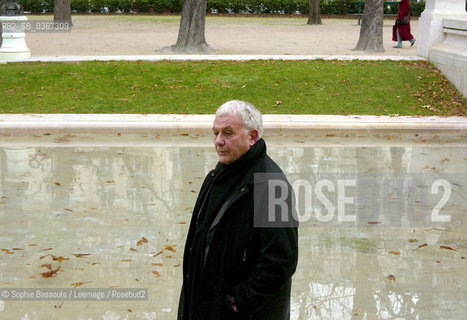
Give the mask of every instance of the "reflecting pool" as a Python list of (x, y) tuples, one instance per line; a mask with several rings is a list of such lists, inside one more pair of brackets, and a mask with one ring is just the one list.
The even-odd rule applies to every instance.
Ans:
[[(181, 266), (184, 242), (194, 203), (205, 175), (218, 162), (208, 134), (185, 134), (176, 136), (128, 134), (95, 137), (90, 134), (42, 134), (20, 137), (1, 137), (0, 150), (0, 288), (148, 288), (147, 301), (19, 301), (0, 297), (0, 319), (175, 319), (181, 282)], [(463, 134), (424, 133), (402, 136), (345, 133), (316, 136), (307, 132), (299, 134), (267, 136), (268, 152), (290, 177), (324, 174), (364, 173), (378, 176), (419, 175), (428, 179), (425, 186), (430, 194), (418, 205), (408, 205), (413, 186), (406, 179), (387, 193), (376, 193), (380, 201), (358, 204), (375, 214), (369, 219), (352, 225), (302, 223), (299, 233), (300, 249), (299, 265), (294, 277), (292, 303), (292, 319), (463, 319), (467, 310), (466, 271), (467, 242), (466, 213), (467, 137)], [(419, 214), (431, 214), (444, 195), (431, 192), (437, 178), (449, 182), (450, 194), (437, 213), (441, 217), (450, 214), (451, 221), (430, 224), (425, 218), (414, 224), (410, 217)]]

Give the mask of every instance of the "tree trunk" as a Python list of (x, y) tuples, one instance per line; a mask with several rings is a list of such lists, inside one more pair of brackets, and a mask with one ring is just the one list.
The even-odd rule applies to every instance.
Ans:
[(54, 21), (69, 21), (71, 24), (71, 1), (69, 0), (54, 0)]
[(322, 23), (320, 13), (320, 1), (318, 0), (309, 0), (309, 16), (307, 24), (311, 25), (315, 25), (317, 24), (321, 25)]
[(353, 50), (360, 50), (368, 52), (384, 52), (383, 39), (383, 10), (384, 0), (366, 0), (362, 18), (362, 22), (360, 30), (360, 36), (357, 45)]
[(207, 0), (184, 0), (183, 2), (182, 13), (177, 41), (175, 45), (163, 48), (158, 52), (172, 52), (195, 53), (199, 52), (204, 53), (212, 53), (212, 49), (207, 44), (205, 38), (205, 30), (206, 10)]

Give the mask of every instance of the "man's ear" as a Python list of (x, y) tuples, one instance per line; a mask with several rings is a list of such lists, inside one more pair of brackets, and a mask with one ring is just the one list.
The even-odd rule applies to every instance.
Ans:
[(258, 140), (259, 134), (258, 135), (258, 130), (254, 129), (250, 131), (250, 142), (249, 144), (251, 148)]

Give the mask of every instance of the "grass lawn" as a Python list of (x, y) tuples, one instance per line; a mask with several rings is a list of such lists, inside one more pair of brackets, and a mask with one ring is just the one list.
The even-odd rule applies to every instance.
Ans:
[(442, 115), (467, 115), (466, 100), (440, 72), (427, 62), (361, 61), (316, 61), (192, 62), (91, 62), (69, 63), (10, 63), (0, 66), (0, 113), (187, 113), (200, 114), (213, 113), (219, 105), (228, 100), (239, 99), (252, 102), (264, 113), (301, 114)]

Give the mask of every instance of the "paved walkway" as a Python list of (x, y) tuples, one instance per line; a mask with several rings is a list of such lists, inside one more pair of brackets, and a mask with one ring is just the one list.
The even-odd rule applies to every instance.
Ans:
[[(89, 16), (73, 16), (73, 28), (71, 33), (26, 33), (26, 41), (33, 57), (27, 61), (68, 61), (111, 60), (214, 60), (277, 59), (289, 60), (304, 59), (372, 59), (411, 60), (418, 59), (416, 45), (412, 47), (405, 43), (402, 49), (393, 48), (392, 35), (393, 19), (385, 19), (383, 27), (383, 40), (385, 52), (379, 53), (368, 53), (361, 51), (352, 51), (358, 41), (360, 29), (356, 18), (338, 19), (323, 19), (323, 25), (311, 26), (306, 24), (306, 17), (207, 17), (206, 30), (206, 41), (215, 51), (215, 55), (167, 55), (157, 54), (157, 50), (174, 44), (177, 38), (180, 16), (117, 16), (91, 15)], [(52, 16), (29, 16), (29, 20), (45, 19), (52, 20)], [(412, 24), (412, 33), (417, 37), (418, 21), (414, 20)]]

